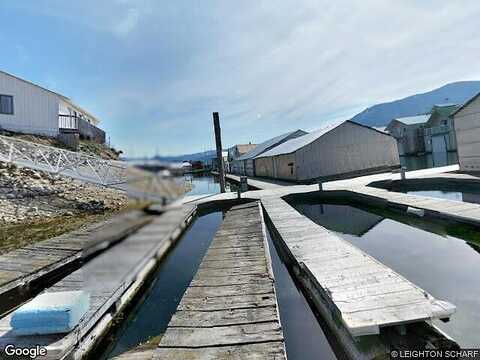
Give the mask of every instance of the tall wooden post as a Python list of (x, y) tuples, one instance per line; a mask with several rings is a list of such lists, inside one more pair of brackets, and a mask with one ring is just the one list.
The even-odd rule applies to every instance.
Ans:
[(222, 151), (221, 132), (220, 125), (219, 116), (218, 112), (213, 112), (213, 117), (215, 136), (216, 145), (217, 159), (217, 163), (219, 164), (219, 168), (220, 186), (221, 193), (225, 193), (225, 181), (224, 168)]

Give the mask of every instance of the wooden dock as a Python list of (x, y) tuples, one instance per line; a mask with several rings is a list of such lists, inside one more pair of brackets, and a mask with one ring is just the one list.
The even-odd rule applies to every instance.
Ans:
[(118, 215), (109, 220), (91, 225), (84, 229), (78, 230), (9, 252), (0, 256), (0, 295), (2, 299), (0, 303), (0, 314), (4, 313), (16, 305), (27, 299), (46, 286), (50, 280), (66, 274), (79, 267), (84, 259), (126, 237), (151, 221), (151, 217), (147, 216), (140, 210)]
[(68, 356), (80, 357), (89, 351), (100, 336), (107, 329), (115, 315), (122, 309), (141, 286), (145, 278), (155, 267), (158, 262), (179, 237), (182, 231), (192, 219), (196, 208), (192, 206), (187, 206), (171, 210), (155, 218), (152, 222), (124, 240), (87, 262), (79, 269), (73, 272), (45, 291), (50, 292), (82, 290), (90, 294), (90, 308), (79, 324), (72, 332), (65, 334), (42, 336), (16, 336), (11, 332), (9, 315), (0, 320), (0, 352), (4, 349), (7, 344), (14, 344), (18, 346), (33, 346), (37, 345), (46, 347), (48, 354), (44, 359), (62, 359)]
[(278, 235), (283, 243), (283, 247), (307, 288), (320, 297), (332, 320), (341, 322), (351, 335), (355, 337), (380, 333), (380, 328), (439, 319), (448, 319), (456, 310), (452, 304), (438, 300), (397, 273), (346, 241), (303, 216), (282, 199), (276, 197), (262, 198), (262, 204)]
[(370, 202), (401, 209), (406, 211), (410, 208), (422, 210), (424, 214), (432, 216), (474, 225), (480, 226), (480, 204), (471, 203), (423, 196), (400, 193), (372, 187), (365, 186), (357, 188), (355, 187), (348, 189), (352, 197), (355, 197)]
[(265, 235), (262, 214), (257, 202), (234, 207), (227, 212), (223, 223), (216, 234), (192, 282), (186, 291), (159, 344), (152, 359), (174, 360), (179, 359), (225, 359), (229, 358), (242, 359), (284, 359), (285, 355), (283, 334), (279, 320), (268, 246)]

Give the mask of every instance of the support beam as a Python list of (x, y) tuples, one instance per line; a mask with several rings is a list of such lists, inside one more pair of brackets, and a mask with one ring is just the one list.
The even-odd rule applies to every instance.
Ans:
[(220, 187), (221, 193), (225, 193), (225, 183), (224, 168), (222, 152), (221, 131), (219, 117), (219, 113), (214, 111), (213, 116), (216, 146), (217, 158), (217, 160), (219, 167)]

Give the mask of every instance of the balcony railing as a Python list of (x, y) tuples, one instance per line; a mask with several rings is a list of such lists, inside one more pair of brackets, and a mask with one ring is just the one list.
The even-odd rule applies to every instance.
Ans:
[(439, 126), (438, 126), (430, 128), (425, 128), (424, 131), (424, 135), (429, 136), (429, 135), (432, 136), (438, 134), (447, 133), (451, 131), (452, 129), (453, 128), (449, 125), (441, 125)]
[(78, 122), (79, 118), (75, 116), (69, 115), (59, 114), (59, 129), (68, 130), (78, 130), (79, 126), (78, 127)]

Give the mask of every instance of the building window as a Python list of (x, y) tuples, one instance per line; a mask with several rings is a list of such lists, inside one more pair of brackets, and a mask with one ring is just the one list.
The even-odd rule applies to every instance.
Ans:
[(0, 114), (4, 114), (13, 115), (14, 111), (13, 106), (13, 96), (9, 95), (0, 95)]

